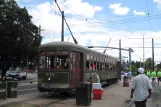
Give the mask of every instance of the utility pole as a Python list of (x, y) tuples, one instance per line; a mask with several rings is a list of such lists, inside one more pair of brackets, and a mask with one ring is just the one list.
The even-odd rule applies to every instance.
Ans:
[(120, 64), (122, 60), (121, 55), (121, 38), (119, 41), (119, 52)]
[(152, 38), (152, 70), (154, 71), (155, 70), (154, 65), (154, 40)]
[(140, 58), (140, 68), (141, 66), (141, 56)]
[(143, 38), (127, 38), (130, 39), (143, 39), (143, 48), (142, 46), (143, 50), (143, 67), (145, 67), (144, 58), (144, 40), (146, 39), (150, 39), (150, 37), (146, 38), (145, 39), (143, 34)]
[(26, 70), (27, 68), (26, 73), (26, 77), (25, 82), (27, 82), (27, 77), (28, 65), (29, 53), (29, 46), (28, 46), (27, 59), (27, 66)]
[[(26, 75), (25, 82), (27, 82), (27, 75), (28, 67), (29, 53), (29, 44), (27, 42), (27, 53), (26, 66)], [(26, 14), (25, 21), (25, 25), (24, 29), (26, 40), (25, 41), (29, 42), (29, 40), (27, 39), (30, 39), (26, 37), (28, 36), (26, 29), (27, 31), (27, 23), (26, 25), (27, 21), (27, 12)]]
[[(121, 39), (119, 39), (119, 55), (121, 68), (122, 70), (122, 61), (121, 48)], [(121, 70), (120, 72), (120, 82), (121, 80)]]
[(61, 41), (64, 41), (64, 11), (62, 11), (62, 30), (61, 34), (62, 32), (61, 37)]
[(143, 66), (145, 70), (145, 66), (144, 57), (144, 34), (143, 37)]
[(129, 48), (129, 68), (131, 72), (131, 48)]
[[(59, 10), (60, 11), (62, 15), (62, 20), (63, 18), (62, 23), (62, 39), (60, 39), (64, 41), (64, 20), (70, 32), (75, 43), (76, 44), (78, 44), (77, 40), (75, 39), (71, 30), (64, 16), (64, 11), (61, 11), (61, 10), (57, 2), (57, 0), (55, 0), (56, 5), (58, 6)], [(62, 14), (62, 12), (63, 12), (63, 13)]]

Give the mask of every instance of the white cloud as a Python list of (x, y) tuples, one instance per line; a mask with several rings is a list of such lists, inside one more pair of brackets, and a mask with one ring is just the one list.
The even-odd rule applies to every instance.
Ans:
[(138, 12), (135, 10), (133, 10), (133, 14), (136, 15), (145, 15), (145, 12)]
[(128, 13), (130, 10), (130, 8), (123, 6), (125, 7), (121, 7), (121, 3), (117, 3), (119, 4), (110, 4), (109, 8), (112, 9), (115, 14), (120, 15), (124, 15), (128, 14)]
[(153, 0), (156, 4), (157, 2), (157, 6), (161, 11), (161, 0)]
[[(86, 22), (86, 21), (74, 16), (68, 10), (68, 15), (69, 14), (73, 16), (67, 17), (66, 18), (66, 19), (72, 31), (74, 36), (77, 40), (79, 44), (84, 46), (91, 45), (99, 46), (97, 45), (106, 46), (111, 36), (113, 38), (112, 39), (109, 46), (114, 47), (119, 47), (119, 46), (118, 42), (120, 38), (122, 41), (122, 48), (135, 47), (142, 47), (142, 39), (126, 39), (129, 38), (142, 38), (143, 33), (146, 37), (151, 37), (151, 33), (147, 31), (143, 31), (141, 32), (139, 31), (133, 32), (121, 30), (113, 30), (105, 28), (101, 25), (97, 25), (98, 28), (94, 27), (90, 24)], [(34, 7), (29, 9), (29, 13), (33, 16), (33, 22), (43, 27), (41, 28), (46, 30), (41, 32), (44, 37), (44, 41), (41, 43), (44, 43), (54, 41), (60, 41), (61, 33), (61, 17), (55, 14), (54, 14), (53, 10), (59, 11), (55, 8), (54, 4), (49, 4), (51, 3), (46, 2), (46, 4), (40, 4)], [(97, 8), (100, 6), (93, 6), (88, 3), (85, 3), (80, 0), (65, 0), (67, 1), (63, 3), (67, 5), (66, 6), (70, 7), (71, 3), (72, 3), (76, 2), (77, 6), (79, 2), (82, 6), (84, 4), (86, 8), (88, 11), (84, 10), (85, 14), (78, 10), (80, 7), (72, 7), (72, 10), (74, 10), (78, 12), (84, 16), (90, 15), (88, 17), (94, 18), (92, 17), (96, 14), (96, 10), (101, 10), (101, 8)], [(134, 53), (132, 53), (132, 60), (140, 60), (140, 56), (142, 59), (143, 53), (142, 48), (134, 48)], [(64, 40), (67, 41), (69, 37), (69, 42), (73, 42), (73, 40), (66, 26), (65, 27), (65, 36)], [(118, 57), (119, 55), (119, 51), (117, 50), (112, 50), (107, 49), (106, 53), (110, 55)], [(145, 58), (151, 57), (151, 49), (147, 48), (145, 50)], [(157, 48), (155, 50), (156, 59), (157, 61), (160, 56), (158, 55), (161, 54), (161, 50)], [(151, 39), (145, 39), (145, 47), (151, 47)], [(159, 32), (152, 32), (152, 36), (155, 38), (160, 37), (161, 33), (161, 31)], [(128, 57), (128, 54), (129, 55), (127, 51), (122, 51), (122, 55)], [(161, 46), (160, 41), (159, 39), (155, 39), (155, 44), (159, 44)], [(94, 22), (99, 20), (94, 19), (90, 19), (90, 22)], [(101, 30), (106, 31), (106, 34), (99, 31), (98, 29), (103, 29)], [(64, 7), (60, 7), (63, 8), (65, 12), (66, 13), (67, 13), (67, 9), (66, 11)], [(103, 52), (103, 50), (99, 50), (97, 51)], [(81, 9), (85, 9), (83, 8), (81, 6)], [(94, 10), (91, 9), (92, 6)], [(51, 10), (50, 6), (51, 7), (53, 8)]]
[[(71, 10), (73, 10), (80, 15), (85, 17), (88, 18), (92, 18), (96, 12), (103, 10), (102, 9), (102, 7), (98, 6), (94, 6), (89, 4), (88, 2), (84, 2), (81, 0), (66, 0), (64, 3), (65, 6), (70, 7)], [(65, 13), (71, 14), (75, 14), (69, 10), (66, 10)]]

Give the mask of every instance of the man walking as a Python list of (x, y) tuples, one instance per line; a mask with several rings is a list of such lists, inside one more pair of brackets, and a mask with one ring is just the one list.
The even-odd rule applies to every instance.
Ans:
[(135, 103), (135, 107), (146, 107), (147, 98), (150, 98), (151, 94), (152, 86), (148, 77), (144, 74), (144, 70), (143, 68), (139, 68), (138, 71), (138, 73), (139, 75), (135, 77), (134, 78), (132, 82), (131, 96), (129, 97), (134, 98)]
[(130, 70), (128, 73), (129, 80), (131, 81), (132, 73)]

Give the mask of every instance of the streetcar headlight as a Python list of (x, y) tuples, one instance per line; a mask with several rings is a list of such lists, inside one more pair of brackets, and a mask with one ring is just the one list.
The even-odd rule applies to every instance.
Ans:
[(50, 82), (50, 77), (48, 79)]

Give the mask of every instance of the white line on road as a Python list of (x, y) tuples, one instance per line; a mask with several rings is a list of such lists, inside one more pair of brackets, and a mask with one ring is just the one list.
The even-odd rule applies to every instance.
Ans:
[(28, 89), (18, 90), (19, 91), (27, 91), (36, 89), (38, 88), (32, 88)]

